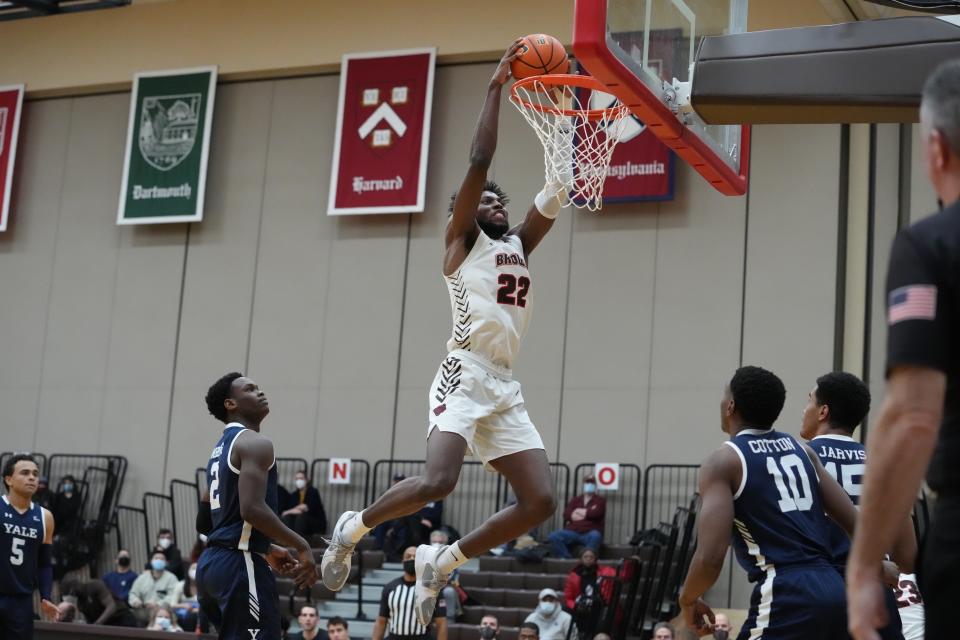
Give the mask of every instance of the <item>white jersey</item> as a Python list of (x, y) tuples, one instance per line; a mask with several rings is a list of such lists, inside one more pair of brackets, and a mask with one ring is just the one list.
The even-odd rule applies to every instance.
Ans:
[(897, 603), (902, 624), (902, 632), (905, 640), (924, 640), (924, 607), (922, 599), (916, 584), (916, 578), (914, 574), (900, 574), (897, 588), (893, 591), (897, 597)]
[(530, 277), (521, 240), (515, 235), (506, 235), (496, 241), (480, 231), (475, 243), (459, 268), (454, 274), (445, 277), (450, 297), (453, 320), (453, 333), (447, 344), (448, 353), (458, 349), (467, 351), (500, 367), (510, 370), (527, 329), (531, 312)]

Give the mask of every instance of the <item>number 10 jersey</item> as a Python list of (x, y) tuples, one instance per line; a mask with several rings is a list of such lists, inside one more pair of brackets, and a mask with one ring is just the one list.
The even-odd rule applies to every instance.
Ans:
[(829, 566), (832, 561), (828, 534), (831, 521), (824, 511), (815, 468), (801, 444), (789, 434), (772, 430), (747, 429), (740, 432), (726, 444), (737, 452), (742, 468), (742, 479), (735, 496), (733, 545), (738, 561), (747, 572), (751, 582), (772, 577), (779, 570), (793, 566), (816, 565)]
[(530, 276), (521, 240), (515, 235), (506, 235), (495, 241), (480, 230), (474, 245), (456, 272), (445, 278), (450, 298), (453, 320), (452, 336), (447, 343), (448, 352), (464, 350), (502, 369), (512, 369), (513, 362), (528, 326), (531, 311)]

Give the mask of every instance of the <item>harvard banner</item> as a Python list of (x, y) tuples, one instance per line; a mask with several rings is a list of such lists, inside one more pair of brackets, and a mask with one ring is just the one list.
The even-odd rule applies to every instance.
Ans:
[(13, 175), (16, 156), (18, 134), (21, 115), (24, 90), (24, 85), (15, 85), (0, 87), (0, 231), (5, 231), (7, 226), (13, 181)]
[(139, 73), (135, 75), (132, 92), (125, 157), (117, 223), (123, 225), (198, 221), (202, 219), (204, 194), (210, 135), (217, 75), (216, 66), (190, 69)]
[(410, 212), (424, 211), (425, 188), (435, 57), (435, 48), (344, 55), (342, 61), (336, 135), (333, 156), (328, 215)]

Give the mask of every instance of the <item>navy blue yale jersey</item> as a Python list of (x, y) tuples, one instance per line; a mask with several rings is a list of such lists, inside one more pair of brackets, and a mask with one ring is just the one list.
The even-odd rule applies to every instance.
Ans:
[[(821, 461), (826, 471), (839, 483), (855, 505), (859, 505), (866, 457), (864, 446), (849, 436), (839, 435), (823, 435), (812, 439), (809, 444)], [(844, 530), (837, 524), (830, 520), (830, 541), (835, 563), (843, 573), (850, 548), (850, 539)]]
[(0, 501), (0, 595), (13, 596), (18, 595), (31, 596), (37, 585), (39, 550), (45, 536), (42, 507), (32, 502), (26, 512), (21, 514), (10, 503), (6, 495)]
[[(210, 501), (213, 527), (208, 539), (208, 544), (226, 548), (265, 554), (269, 550), (270, 540), (242, 519), (240, 512), (239, 495), (239, 470), (229, 463), (233, 444), (247, 428), (238, 423), (229, 423), (225, 428), (222, 436), (212, 451), (206, 470)], [(277, 486), (277, 471), (275, 460), (269, 471), (265, 502), (275, 513), (278, 507)]]

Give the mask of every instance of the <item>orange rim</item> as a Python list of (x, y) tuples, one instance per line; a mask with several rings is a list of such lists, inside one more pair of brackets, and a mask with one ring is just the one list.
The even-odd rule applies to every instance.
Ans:
[(544, 113), (582, 118), (592, 121), (600, 120), (611, 117), (617, 112), (625, 108), (623, 104), (618, 102), (617, 106), (600, 109), (564, 109), (550, 105), (533, 103), (527, 100), (519, 93), (517, 89), (526, 89), (533, 92), (540, 92), (534, 87), (538, 82), (545, 87), (569, 87), (586, 89), (610, 93), (607, 87), (593, 77), (574, 74), (551, 74), (531, 76), (517, 80), (511, 88), (511, 100), (525, 108)]

